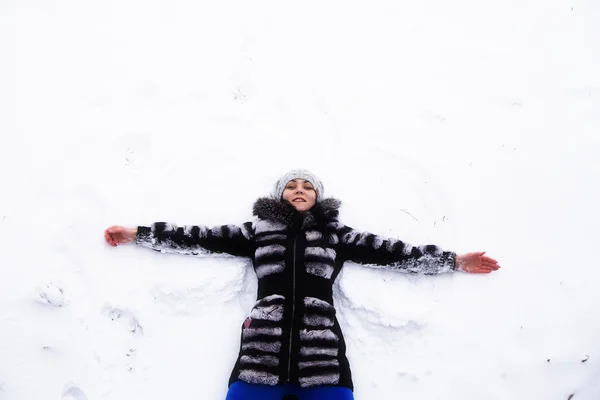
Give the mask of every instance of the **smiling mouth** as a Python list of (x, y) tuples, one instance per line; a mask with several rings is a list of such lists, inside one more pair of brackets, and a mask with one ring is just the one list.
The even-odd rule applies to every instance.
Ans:
[(295, 198), (297, 199), (293, 199), (293, 202), (306, 202), (305, 200), (300, 198)]

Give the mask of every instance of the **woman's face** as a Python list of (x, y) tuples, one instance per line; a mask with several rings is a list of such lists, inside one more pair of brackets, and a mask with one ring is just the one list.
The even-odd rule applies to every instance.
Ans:
[(307, 211), (315, 205), (317, 194), (312, 184), (309, 182), (302, 179), (296, 179), (287, 183), (287, 184), (283, 192), (283, 200), (290, 202), (298, 212), (303, 212)]

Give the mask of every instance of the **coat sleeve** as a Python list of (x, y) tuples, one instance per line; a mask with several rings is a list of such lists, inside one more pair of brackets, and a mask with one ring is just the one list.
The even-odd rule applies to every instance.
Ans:
[(193, 225), (179, 226), (163, 222), (156, 222), (149, 226), (139, 226), (136, 238), (137, 245), (166, 253), (177, 253), (198, 256), (228, 256), (251, 257), (254, 238), (252, 222), (246, 222), (242, 226), (226, 225), (210, 228), (200, 225)]
[(455, 263), (456, 253), (443, 250), (436, 245), (414, 246), (396, 239), (386, 238), (366, 232), (360, 232), (337, 222), (336, 227), (337, 235), (339, 239), (338, 254), (342, 259), (365, 265), (385, 268), (402, 272), (428, 275), (432, 275), (455, 271)]

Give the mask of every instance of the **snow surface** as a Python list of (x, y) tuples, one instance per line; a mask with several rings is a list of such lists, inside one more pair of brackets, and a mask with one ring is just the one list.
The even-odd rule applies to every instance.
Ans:
[(419, 244), (434, 243), (459, 252), (485, 250), (504, 267), (491, 275), (450, 274), (436, 277), (416, 277), (348, 264), (336, 283), (335, 298), (353, 372), (356, 399), (557, 399), (600, 400), (599, 240), (600, 204), (600, 3), (596, 0), (446, 0), (343, 2), (140, 0), (101, 1), (5, 0), (0, 3), (0, 185), (0, 400), (57, 399), (225, 399), (227, 381), (237, 353), (241, 323), (255, 300), (256, 278), (243, 260), (164, 255), (132, 245), (113, 248), (104, 243), (103, 232), (109, 225), (148, 225), (155, 221), (212, 225), (247, 221), (255, 198), (268, 193), (277, 178), (292, 167), (308, 168), (324, 179), (327, 195), (343, 199), (342, 220), (350, 226)]

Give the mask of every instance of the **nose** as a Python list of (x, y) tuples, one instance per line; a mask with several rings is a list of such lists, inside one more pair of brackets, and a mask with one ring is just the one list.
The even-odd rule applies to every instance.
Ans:
[(302, 188), (300, 187), (298, 187), (295, 192), (297, 194), (303, 194), (304, 192)]

